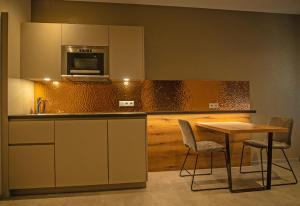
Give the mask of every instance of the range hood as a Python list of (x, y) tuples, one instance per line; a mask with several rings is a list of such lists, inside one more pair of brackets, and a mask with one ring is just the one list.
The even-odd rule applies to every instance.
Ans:
[(104, 82), (108, 82), (110, 81), (109, 76), (110, 75), (61, 75), (62, 79), (62, 80), (77, 81), (92, 81), (96, 82), (97, 81)]

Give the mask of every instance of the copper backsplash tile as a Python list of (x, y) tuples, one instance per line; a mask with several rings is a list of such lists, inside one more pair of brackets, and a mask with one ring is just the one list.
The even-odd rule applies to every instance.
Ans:
[[(220, 106), (218, 110), (246, 110), (250, 109), (250, 105), (249, 82), (245, 81), (213, 81), (191, 80), (177, 81), (165, 80), (147, 80), (143, 81), (132, 81), (126, 86), (122, 81), (105, 83), (99, 82), (59, 82), (59, 84), (35, 82), (35, 101), (38, 97), (42, 97), (47, 100), (46, 105), (46, 112), (51, 113), (61, 113), (103, 112), (142, 111), (148, 112), (163, 111), (209, 111), (208, 103), (213, 102), (218, 102)], [(135, 100), (135, 107), (118, 107), (118, 100)]]

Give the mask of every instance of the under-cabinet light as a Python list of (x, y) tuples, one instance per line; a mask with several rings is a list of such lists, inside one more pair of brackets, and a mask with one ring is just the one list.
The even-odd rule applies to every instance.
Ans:
[(51, 79), (47, 77), (46, 78), (45, 76), (44, 81), (51, 81)]

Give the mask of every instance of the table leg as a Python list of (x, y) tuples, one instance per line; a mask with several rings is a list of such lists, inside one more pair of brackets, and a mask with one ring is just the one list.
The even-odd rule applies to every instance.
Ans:
[[(227, 170), (228, 174), (228, 181), (229, 189), (231, 193), (240, 193), (245, 192), (260, 191), (265, 189), (265, 187), (253, 188), (247, 188), (237, 189), (233, 189), (232, 177), (231, 168), (231, 162), (230, 149), (229, 134), (225, 134), (226, 153)], [(271, 151), (272, 153), (272, 148)]]
[(228, 184), (230, 192), (234, 192), (232, 190), (232, 181), (231, 166), (231, 162), (230, 147), (229, 138), (229, 134), (225, 134), (225, 138), (226, 150), (226, 159), (227, 165), (226, 163), (227, 167), (228, 179)]
[(273, 137), (273, 133), (271, 132), (269, 133), (268, 134), (268, 142), (267, 155), (268, 153), (267, 160), (267, 182), (266, 189), (270, 190), (271, 189), (272, 173), (272, 151)]

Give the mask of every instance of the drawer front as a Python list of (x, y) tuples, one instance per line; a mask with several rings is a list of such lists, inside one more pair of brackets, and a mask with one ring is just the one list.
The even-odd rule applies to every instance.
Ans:
[(10, 121), (9, 124), (9, 144), (23, 144), (42, 143), (54, 143), (54, 121)]
[(21, 146), (9, 146), (9, 189), (19, 189), (40, 188), (53, 187), (55, 186), (54, 161), (54, 145), (29, 145)]

